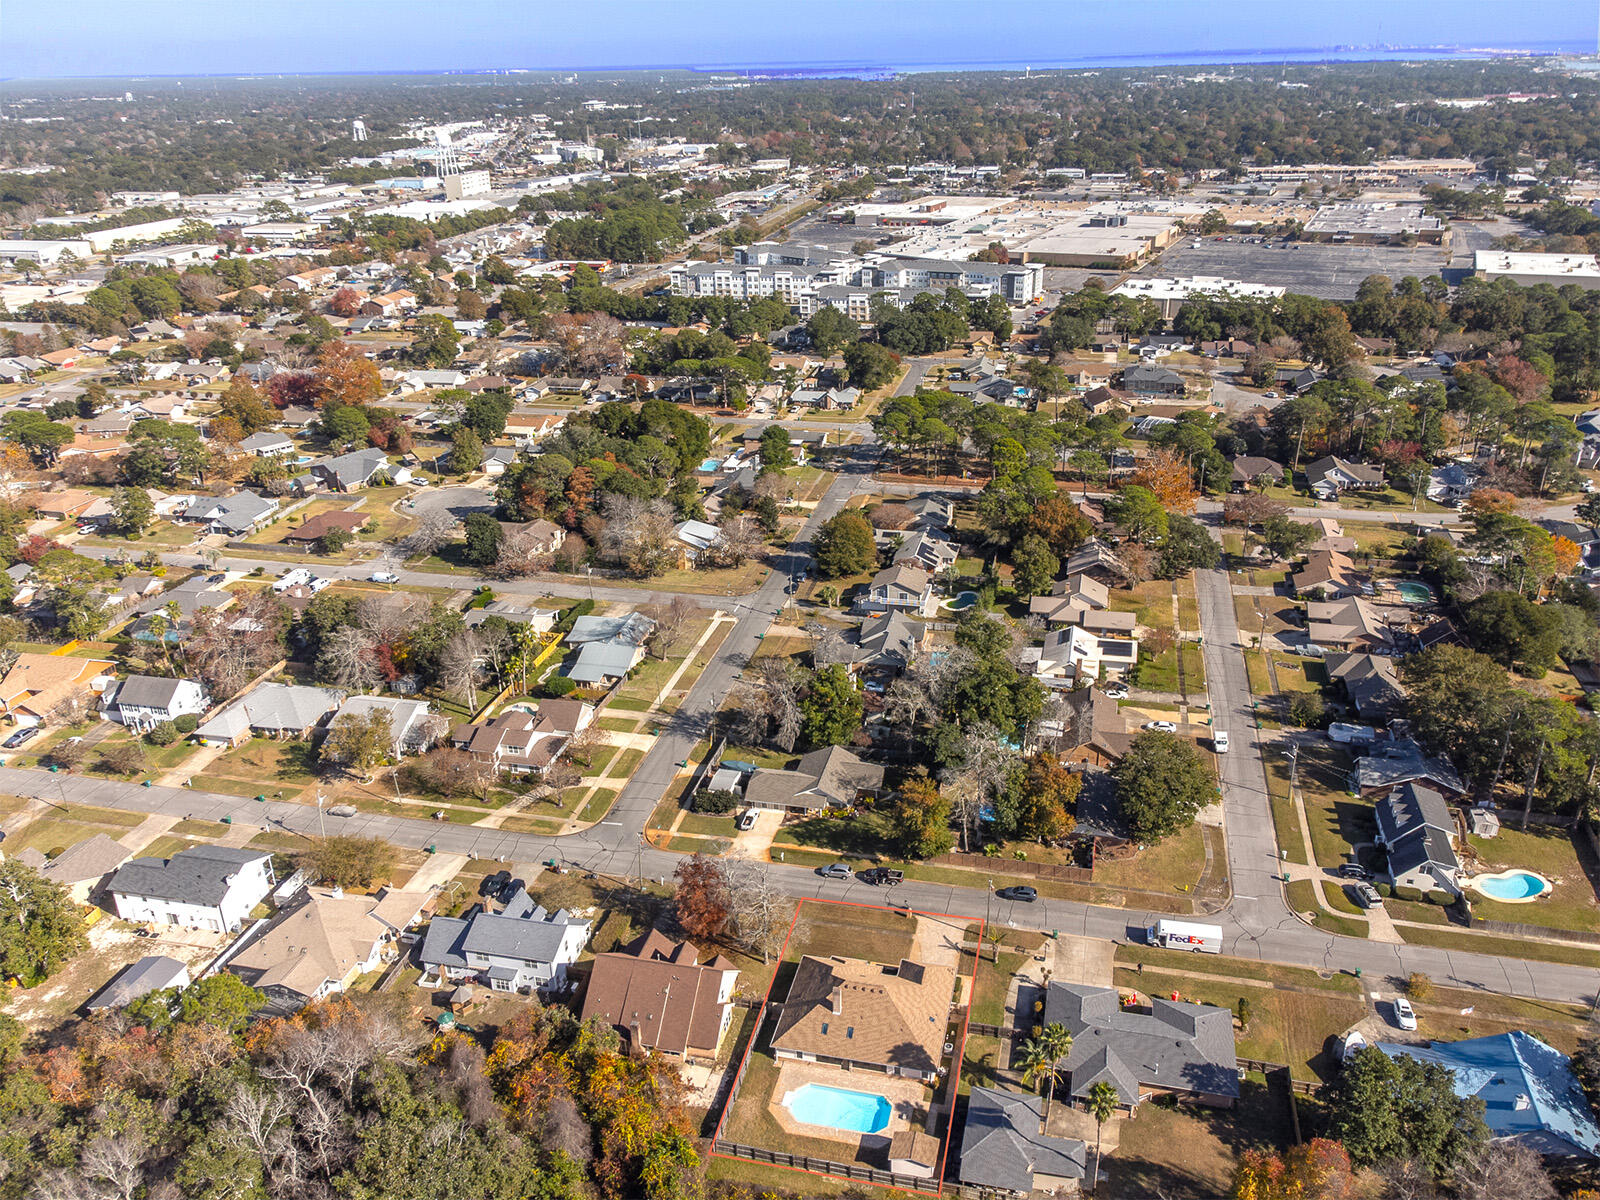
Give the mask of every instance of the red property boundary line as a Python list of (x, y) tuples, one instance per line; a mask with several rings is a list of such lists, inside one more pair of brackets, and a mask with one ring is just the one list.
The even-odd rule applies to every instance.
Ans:
[[(816, 897), (800, 899), (784, 939), (779, 959), (762, 1000), (752, 1032), (712, 1138), (712, 1146), (722, 1140), (722, 1134), (732, 1106), (742, 1085), (749, 1059), (764, 1023), (778, 971), (786, 957), (790, 942), (804, 907), (807, 903), (859, 908), (950, 922), (953, 914), (925, 912), (919, 910)], [(976, 992), (976, 977), (982, 961), (983, 938), (987, 922), (983, 917), (958, 918), (962, 928), (975, 923), (979, 928), (967, 1004), (964, 1011), (960, 1038), (953, 1053), (954, 1067), (950, 1081), (950, 1112), (938, 1172), (936, 1190), (900, 1189), (917, 1195), (940, 1196), (943, 1191), (943, 1179), (952, 1143), (956, 1103), (958, 1098), (962, 1064)], [(766, 1163), (760, 1165), (857, 1183), (867, 1182), (876, 1187), (891, 1186), (824, 1172), (812, 1171), (786, 1164)], [(758, 1162), (733, 1155), (719, 1154), (713, 1148), (707, 1156), (738, 1162)]]

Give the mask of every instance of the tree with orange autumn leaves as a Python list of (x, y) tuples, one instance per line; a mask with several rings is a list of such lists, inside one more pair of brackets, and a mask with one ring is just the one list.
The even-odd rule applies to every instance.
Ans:
[(1156, 496), (1165, 510), (1173, 513), (1188, 514), (1193, 512), (1198, 498), (1189, 464), (1183, 455), (1169, 449), (1156, 449), (1143, 463), (1129, 481), (1134, 485), (1145, 487)]
[(315, 380), (316, 402), (318, 409), (348, 405), (366, 405), (381, 398), (383, 387), (377, 366), (355, 346), (341, 342), (327, 342), (319, 349)]

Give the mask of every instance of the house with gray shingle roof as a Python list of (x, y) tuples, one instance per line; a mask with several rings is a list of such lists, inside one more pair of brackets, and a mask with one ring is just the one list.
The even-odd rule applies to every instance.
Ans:
[(565, 985), (567, 967), (575, 962), (589, 939), (590, 924), (561, 909), (551, 913), (537, 904), (520, 888), (500, 913), (479, 910), (465, 918), (434, 917), (428, 927), (418, 957), (425, 969), (441, 981), (476, 980), (502, 992), (526, 992), (532, 989), (555, 990)]
[(976, 1086), (971, 1089), (961, 1143), (958, 1176), (963, 1185), (1025, 1197), (1037, 1191), (1074, 1190), (1086, 1171), (1087, 1147), (1082, 1140), (1055, 1137), (1043, 1132), (1043, 1099), (1037, 1095)]
[(120, 919), (141, 923), (146, 922), (222, 932), (234, 932), (275, 885), (271, 852), (204, 844), (186, 848), (168, 860), (144, 857), (129, 860), (112, 875), (106, 886)]
[(1386, 851), (1390, 878), (1395, 885), (1413, 887), (1425, 891), (1444, 890), (1458, 894), (1460, 862), (1455, 849), (1456, 827), (1445, 798), (1434, 789), (1409, 781), (1399, 786), (1387, 797), (1375, 804), (1374, 813), (1377, 826), (1376, 843)]
[(1046, 995), (1043, 1024), (1062, 1024), (1074, 1040), (1065, 1064), (1070, 1095), (1076, 1100), (1084, 1099), (1095, 1084), (1105, 1080), (1117, 1090), (1121, 1104), (1132, 1107), (1152, 1094), (1169, 1093), (1188, 1095), (1210, 1105), (1231, 1106), (1240, 1095), (1232, 1013), (1225, 1008), (1152, 998), (1149, 1009), (1123, 1009), (1117, 989), (1052, 981)]
[(184, 510), (182, 519), (207, 525), (207, 533), (220, 533), (237, 536), (253, 532), (268, 522), (278, 511), (280, 502), (275, 498), (264, 497), (250, 491), (241, 491), (228, 496), (202, 498)]
[(236, 745), (253, 735), (281, 738), (306, 736), (330, 713), (336, 710), (344, 699), (344, 694), (336, 690), (311, 686), (264, 683), (232, 702), (197, 729), (194, 736), (206, 744)]

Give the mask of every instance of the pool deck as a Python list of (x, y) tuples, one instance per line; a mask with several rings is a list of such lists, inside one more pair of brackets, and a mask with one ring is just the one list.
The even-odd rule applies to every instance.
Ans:
[[(896, 1132), (906, 1129), (926, 1130), (933, 1089), (917, 1081), (866, 1070), (849, 1071), (830, 1064), (781, 1059), (778, 1078), (768, 1103), (771, 1114), (785, 1132), (801, 1137), (825, 1139), (841, 1143), (841, 1161), (850, 1162), (862, 1151), (882, 1151)], [(884, 1097), (890, 1101), (891, 1111), (888, 1125), (878, 1133), (862, 1134), (797, 1121), (783, 1103), (784, 1098), (807, 1084), (812, 1084)]]

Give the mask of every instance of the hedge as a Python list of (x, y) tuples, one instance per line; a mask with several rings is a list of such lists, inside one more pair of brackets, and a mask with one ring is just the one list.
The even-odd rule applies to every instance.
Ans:
[(587, 615), (594, 611), (596, 604), (593, 599), (587, 598), (579, 601), (566, 610), (553, 627), (555, 632), (563, 635), (569, 632), (579, 617)]

